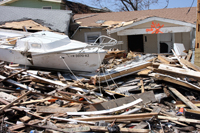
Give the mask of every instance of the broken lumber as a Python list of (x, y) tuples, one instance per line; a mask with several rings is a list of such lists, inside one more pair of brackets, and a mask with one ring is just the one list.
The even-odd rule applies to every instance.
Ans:
[(12, 102), (8, 104), (4, 107), (0, 109), (0, 113), (3, 113), (4, 110), (10, 107), (16, 102), (20, 100), (31, 93), (33, 91), (28, 91), (28, 92), (18, 98)]
[(107, 110), (98, 111), (86, 112), (67, 112), (68, 115), (92, 115), (105, 114), (114, 112), (128, 108), (132, 107), (134, 105), (139, 103), (143, 101), (141, 98), (139, 99), (138, 99), (132, 102), (125, 105), (114, 108)]
[(156, 119), (158, 114), (159, 113), (140, 113), (142, 114), (137, 114), (121, 115), (115, 115), (99, 116), (93, 117), (79, 118), (75, 118), (75, 120), (87, 121), (91, 121), (95, 122), (103, 120), (105, 121), (109, 121), (112, 122), (115, 118), (116, 120), (116, 122), (131, 121), (146, 120), (152, 118), (154, 116)]
[(156, 80), (162, 80), (172, 83), (186, 87), (192, 89), (199, 91), (200, 91), (200, 87), (197, 86), (188, 82), (181, 80), (171, 76), (157, 73), (151, 73), (153, 74), (149, 74), (149, 76), (152, 76), (156, 78)]
[(174, 88), (170, 87), (169, 86), (169, 90), (170, 90), (179, 98), (187, 105), (192, 109), (199, 111), (200, 111), (200, 109), (191, 102), (186, 98), (179, 92)]
[(36, 108), (36, 112), (39, 113), (53, 113), (51, 114), (59, 113), (74, 112), (76, 112), (80, 110), (81, 109), (74, 108), (70, 108), (58, 107), (54, 108), (56, 107), (41, 106), (37, 106)]

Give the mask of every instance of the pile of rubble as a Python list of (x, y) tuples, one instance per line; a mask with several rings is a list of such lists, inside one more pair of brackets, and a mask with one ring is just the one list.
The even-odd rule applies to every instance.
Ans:
[(200, 68), (191, 63), (190, 60), (192, 54), (190, 51), (185, 58), (180, 58), (175, 54), (175, 55), (147, 55), (131, 52), (125, 55), (123, 51), (110, 51), (106, 57), (102, 66), (95, 74), (77, 73), (68, 73), (53, 71), (45, 71), (25, 69), (20, 68), (17, 64), (7, 64), (4, 62), (0, 62), (0, 121), (1, 125), (0, 132), (52, 132), (108, 132), (112, 133), (125, 132), (135, 132), (139, 133), (148, 132), (156, 133), (165, 132), (198, 132), (200, 127), (200, 109), (197, 107), (200, 106), (199, 95), (200, 87), (199, 83), (200, 73)]

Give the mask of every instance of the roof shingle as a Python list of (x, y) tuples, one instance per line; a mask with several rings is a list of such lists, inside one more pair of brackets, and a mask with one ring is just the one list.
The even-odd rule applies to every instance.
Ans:
[[(193, 7), (191, 8), (189, 13), (187, 13), (189, 9), (189, 7), (185, 7), (187, 8), (172, 8), (164, 9), (146, 10), (138, 11), (120, 12), (115, 12), (101, 13), (97, 13), (94, 15), (96, 13), (87, 14), (75, 14), (74, 17), (75, 21), (77, 18), (77, 22), (82, 26), (93, 27), (99, 27), (102, 25), (98, 23), (95, 23), (99, 20), (110, 21), (123, 22), (123, 21), (125, 22), (141, 18), (144, 18), (148, 16), (150, 17), (153, 16), (170, 19), (186, 22), (190, 23), (195, 24), (196, 20), (196, 7)], [(88, 17), (89, 16), (91, 17)]]

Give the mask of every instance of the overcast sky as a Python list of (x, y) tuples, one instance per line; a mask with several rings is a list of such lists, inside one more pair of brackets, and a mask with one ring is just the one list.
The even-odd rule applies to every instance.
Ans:
[[(93, 2), (96, 0), (68, 0), (70, 1), (77, 2), (88, 5), (89, 6), (98, 8), (105, 7), (106, 7), (113, 11), (117, 11), (115, 10), (115, 6), (113, 6), (112, 1), (115, 1), (113, 0), (103, 0), (107, 2), (102, 3), (102, 5), (101, 6), (96, 3)], [(186, 7), (190, 7), (191, 5), (194, 7), (195, 5), (195, 8), (197, 4), (197, 0), (194, 0), (194, 3), (193, 2), (193, 0), (169, 0), (169, 4), (167, 8), (173, 8)], [(150, 9), (161, 9), (165, 7), (166, 5), (166, 0), (159, 0), (159, 3), (151, 6)], [(193, 3), (193, 6), (192, 4)]]

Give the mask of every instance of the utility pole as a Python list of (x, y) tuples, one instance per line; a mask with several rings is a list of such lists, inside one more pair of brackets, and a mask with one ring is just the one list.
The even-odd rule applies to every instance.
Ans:
[(196, 40), (195, 45), (195, 56), (194, 63), (195, 65), (200, 66), (200, 0), (197, 0), (197, 14), (196, 29), (196, 35), (195, 42)]

